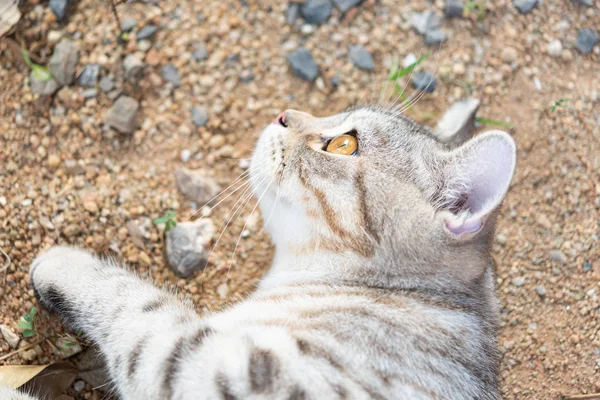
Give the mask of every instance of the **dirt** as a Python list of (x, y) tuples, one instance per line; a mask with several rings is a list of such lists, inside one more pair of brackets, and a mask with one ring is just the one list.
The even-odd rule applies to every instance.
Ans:
[[(154, 225), (141, 243), (128, 234), (127, 222), (161, 217), (167, 209), (175, 209), (179, 221), (207, 214), (219, 228), (235, 204), (237, 192), (212, 210), (201, 210), (178, 192), (173, 171), (179, 167), (208, 169), (224, 189), (239, 175), (261, 129), (282, 110), (294, 107), (321, 117), (356, 103), (388, 101), (387, 92), (380, 96), (393, 57), (433, 52), (420, 69), (438, 74), (437, 90), (422, 97), (407, 113), (420, 122), (433, 125), (450, 103), (469, 95), (481, 99), (480, 116), (509, 124), (518, 146), (518, 168), (499, 220), (493, 252), (497, 263), (497, 289), (502, 307), (499, 345), (502, 353), (501, 382), (504, 398), (534, 399), (600, 392), (600, 73), (600, 45), (586, 56), (573, 48), (578, 28), (600, 27), (600, 0), (587, 8), (572, 1), (543, 1), (528, 15), (520, 15), (509, 0), (490, 3), (481, 19), (474, 15), (442, 21), (450, 39), (440, 46), (425, 47), (422, 37), (409, 27), (410, 13), (431, 8), (442, 11), (444, 2), (367, 1), (341, 18), (337, 10), (323, 26), (285, 25), (283, 2), (253, 1), (183, 1), (157, 5), (132, 3), (119, 6), (120, 17), (133, 16), (140, 28), (154, 22), (159, 28), (147, 53), (133, 37), (126, 44), (117, 44), (118, 30), (106, 2), (80, 0), (65, 23), (58, 24), (45, 3), (30, 2), (13, 39), (26, 45), (36, 63), (47, 63), (57, 36), (74, 38), (81, 54), (77, 69), (95, 61), (112, 73), (119, 89), (141, 101), (140, 127), (131, 135), (120, 134), (104, 126), (104, 116), (114, 101), (99, 89), (96, 97), (85, 101), (77, 84), (62, 89), (50, 99), (32, 93), (28, 84), (29, 71), (5, 42), (0, 43), (0, 139), (0, 246), (13, 261), (0, 276), (0, 321), (18, 333), (17, 320), (36, 303), (27, 273), (32, 259), (42, 250), (55, 244), (72, 244), (120, 258), (158, 284), (173, 285), (196, 302), (199, 311), (218, 309), (249, 294), (269, 265), (272, 249), (259, 221), (250, 220), (248, 236), (240, 240), (232, 265), (229, 261), (246, 219), (255, 205), (253, 198), (224, 231), (206, 269), (192, 278), (178, 279), (165, 264), (161, 231)], [(64, 351), (54, 345), (66, 333), (56, 318), (40, 308), (36, 321), (36, 336), (21, 339), (19, 347), (39, 342), (32, 353), (23, 351), (0, 361), (4, 364), (42, 364), (64, 358)], [(300, 45), (311, 50), (321, 74), (314, 84), (295, 78), (284, 57)], [(348, 46), (361, 43), (373, 54), (377, 69), (372, 73), (356, 69), (348, 59)], [(143, 79), (137, 83), (122, 79), (122, 57), (137, 52), (146, 63)], [(163, 82), (160, 69), (169, 61), (177, 67), (183, 84), (177, 89)], [(195, 127), (189, 109), (200, 104), (211, 112), (207, 127)], [(210, 54), (206, 61), (193, 60), (194, 42), (203, 43)], [(564, 49), (556, 58), (547, 53), (546, 45), (559, 38)], [(101, 398), (87, 386), (76, 398)], [(14, 350), (0, 339), (0, 357)], [(247, 83), (240, 79), (250, 67), (255, 78)], [(181, 161), (182, 149), (193, 154), (188, 162)], [(335, 75), (341, 81), (337, 89), (330, 81)], [(509, 129), (489, 125), (484, 129)]]

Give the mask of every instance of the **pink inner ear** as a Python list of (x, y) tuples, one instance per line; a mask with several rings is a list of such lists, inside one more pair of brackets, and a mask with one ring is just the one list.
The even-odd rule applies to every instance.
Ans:
[(464, 221), (450, 220), (446, 220), (445, 223), (448, 230), (454, 235), (459, 236), (463, 234), (467, 234), (476, 232), (482, 228), (483, 222), (481, 218), (476, 218)]

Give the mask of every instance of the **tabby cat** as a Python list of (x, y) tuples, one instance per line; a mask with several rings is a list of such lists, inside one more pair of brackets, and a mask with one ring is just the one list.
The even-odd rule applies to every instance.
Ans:
[[(434, 132), (385, 107), (357, 107), (326, 118), (317, 118), (303, 112), (287, 110), (262, 132), (251, 165), (252, 185), (276, 248), (273, 265), (256, 292), (243, 302), (223, 312), (199, 316), (191, 306), (113, 263), (80, 249), (58, 246), (38, 256), (31, 266), (31, 281), (42, 305), (59, 314), (65, 323), (83, 332), (98, 345), (106, 359), (114, 389), (120, 398), (128, 400), (171, 399), (499, 399), (496, 337), (498, 310), (490, 251), (497, 211), (508, 189), (515, 165), (515, 144), (509, 135), (499, 131), (485, 132), (471, 139), (469, 126), (452, 120), (452, 109)], [(13, 392), (1, 398), (22, 398)]]

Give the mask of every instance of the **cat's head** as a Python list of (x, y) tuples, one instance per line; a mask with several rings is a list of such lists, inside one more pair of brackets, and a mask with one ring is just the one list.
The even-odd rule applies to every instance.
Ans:
[[(501, 131), (485, 132), (455, 147), (446, 144), (457, 132), (435, 134), (428, 129), (393, 111), (375, 107), (359, 107), (325, 118), (317, 118), (301, 111), (287, 110), (263, 131), (253, 156), (251, 174), (255, 193), (258, 198), (267, 229), (273, 237), (277, 250), (275, 264), (279, 261), (294, 265), (295, 260), (303, 260), (299, 265), (311, 274), (310, 268), (329, 268), (329, 274), (353, 278), (361, 276), (378, 281), (423, 276), (436, 277), (439, 281), (476, 279), (482, 272), (477, 265), (486, 262), (497, 211), (508, 189), (515, 166), (515, 146), (511, 136)], [(308, 264), (311, 257), (319, 267)]]

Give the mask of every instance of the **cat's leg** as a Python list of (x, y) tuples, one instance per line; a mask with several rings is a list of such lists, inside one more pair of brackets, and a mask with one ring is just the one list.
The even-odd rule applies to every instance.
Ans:
[(42, 305), (59, 314), (67, 324), (82, 332), (99, 346), (106, 358), (110, 375), (118, 393), (125, 399), (148, 399), (169, 398), (164, 393), (165, 381), (169, 376), (165, 366), (177, 351), (181, 338), (201, 335), (205, 328), (204, 323), (191, 307), (184, 304), (171, 293), (157, 288), (118, 266), (115, 262), (98, 258), (83, 250), (69, 247), (56, 247), (37, 257), (33, 262), (30, 273), (33, 286)]

